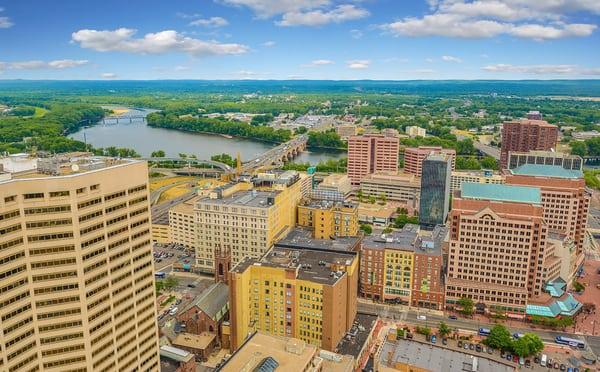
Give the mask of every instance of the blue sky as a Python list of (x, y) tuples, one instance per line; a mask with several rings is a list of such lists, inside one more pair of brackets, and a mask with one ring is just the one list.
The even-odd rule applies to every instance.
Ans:
[(0, 79), (368, 79), (503, 79), (600, 78), (600, 1), (596, 0), (171, 0), (94, 0), (0, 0)]

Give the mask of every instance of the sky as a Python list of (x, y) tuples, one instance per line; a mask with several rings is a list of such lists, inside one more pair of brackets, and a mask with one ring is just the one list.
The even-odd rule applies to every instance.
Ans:
[(325, 79), (340, 80), (363, 79), (399, 80), (427, 79), (600, 79), (600, 0), (101, 0), (0, 0), (0, 79), (78, 79), (95, 80), (128, 79), (226, 79)]

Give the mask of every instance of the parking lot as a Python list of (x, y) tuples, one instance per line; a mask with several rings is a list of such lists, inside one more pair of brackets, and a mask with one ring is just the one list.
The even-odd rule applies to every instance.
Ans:
[(180, 246), (173, 244), (164, 245), (160, 244), (155, 244), (153, 249), (154, 255), (154, 260), (155, 272), (161, 272), (170, 273), (173, 269), (173, 265), (176, 263), (183, 265), (187, 264), (192, 265), (195, 259), (194, 253), (187, 250)]

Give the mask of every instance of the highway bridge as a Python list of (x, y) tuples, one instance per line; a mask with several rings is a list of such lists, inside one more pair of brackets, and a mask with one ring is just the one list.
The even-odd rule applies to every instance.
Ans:
[(291, 160), (299, 155), (303, 151), (307, 148), (308, 137), (307, 133), (302, 135), (295, 137), (289, 141), (281, 144), (257, 157), (244, 163), (242, 167), (242, 173), (247, 174), (252, 173), (258, 169), (264, 167), (279, 166)]
[(134, 115), (130, 116), (106, 116), (102, 118), (100, 122), (104, 125), (114, 125), (119, 124), (119, 122), (123, 123), (146, 122), (146, 116), (144, 115), (139, 115), (135, 116)]

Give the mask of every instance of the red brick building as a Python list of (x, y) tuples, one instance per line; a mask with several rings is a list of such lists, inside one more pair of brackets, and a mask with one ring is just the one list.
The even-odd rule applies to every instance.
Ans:
[(221, 339), (220, 331), (222, 322), (228, 319), (229, 307), (229, 301), (228, 296), (229, 290), (226, 284), (220, 282), (212, 285), (193, 301), (177, 316), (177, 321), (185, 323), (185, 331), (192, 334), (199, 335), (206, 331), (217, 335), (217, 340)]
[(504, 122), (502, 132), (501, 157), (500, 163), (502, 169), (507, 169), (508, 157), (510, 151), (524, 152), (534, 150), (550, 150), (556, 148), (558, 137), (558, 127), (543, 120), (537, 120), (522, 119)]
[(437, 146), (420, 146), (417, 148), (406, 148), (404, 152), (404, 172), (406, 173), (413, 174), (419, 177), (422, 177), (422, 162), (431, 154), (443, 154), (448, 156), (451, 160), (451, 170), (455, 171), (456, 155), (456, 151), (453, 149), (447, 149)]
[(368, 134), (360, 136), (350, 136), (348, 142), (348, 169), (347, 173), (352, 185), (358, 186), (362, 178), (370, 174), (381, 171), (398, 171), (398, 165), (399, 139), (397, 136), (388, 136), (381, 134)]

